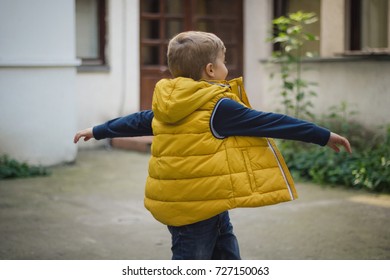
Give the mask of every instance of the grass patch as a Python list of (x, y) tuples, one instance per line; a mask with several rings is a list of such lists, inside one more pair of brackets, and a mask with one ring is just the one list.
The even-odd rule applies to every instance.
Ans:
[(51, 173), (45, 168), (41, 166), (30, 165), (24, 162), (20, 162), (16, 160), (12, 159), (8, 155), (0, 156), (0, 180), (5, 179), (24, 178), (42, 176), (47, 176)]

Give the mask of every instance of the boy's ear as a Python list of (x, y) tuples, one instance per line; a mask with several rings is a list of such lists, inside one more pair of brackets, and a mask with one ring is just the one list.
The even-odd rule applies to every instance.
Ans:
[(213, 65), (212, 63), (208, 63), (205, 68), (205, 72), (206, 72), (205, 74), (211, 78), (214, 78), (215, 74), (214, 72)]

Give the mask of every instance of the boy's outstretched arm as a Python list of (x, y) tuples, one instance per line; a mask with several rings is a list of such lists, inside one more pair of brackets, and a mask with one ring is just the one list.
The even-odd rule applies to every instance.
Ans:
[(274, 113), (257, 111), (246, 107), (231, 99), (223, 98), (217, 104), (214, 110), (211, 123), (211, 129), (214, 135), (218, 138), (222, 138), (232, 136), (245, 136), (266, 137), (289, 140), (300, 141), (317, 144), (321, 146), (327, 146), (339, 153), (340, 147), (344, 147), (347, 152), (351, 153), (351, 147), (349, 141), (345, 138), (313, 123), (302, 120), (285, 115)]
[(93, 138), (94, 138), (93, 133), (93, 128), (91, 127), (77, 132), (74, 137), (74, 141), (75, 145), (80, 139), (80, 138), (84, 138), (84, 141), (87, 141)]
[(330, 135), (328, 142), (326, 145), (337, 152), (340, 152), (340, 147), (338, 146), (343, 146), (347, 152), (352, 153), (352, 150), (349, 142), (346, 138), (339, 135), (335, 133), (331, 132)]
[(81, 130), (76, 133), (74, 137), (74, 143), (77, 143), (80, 139), (84, 138), (84, 141), (87, 141), (93, 138), (97, 140), (108, 138), (125, 137), (146, 136), (153, 135), (151, 124), (154, 115), (151, 110), (146, 110), (131, 114), (127, 116), (113, 119), (105, 123), (92, 127)]

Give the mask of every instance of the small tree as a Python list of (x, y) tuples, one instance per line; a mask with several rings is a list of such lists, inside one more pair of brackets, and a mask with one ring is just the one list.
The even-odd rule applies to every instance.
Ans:
[(306, 42), (318, 40), (318, 37), (305, 31), (305, 26), (313, 23), (318, 20), (315, 13), (305, 13), (300, 11), (289, 14), (287, 17), (283, 16), (273, 20), (273, 33), (270, 41), (279, 46), (279, 50), (273, 52), (273, 62), (280, 64), (280, 74), (282, 82), (282, 89), (280, 93), (283, 99), (282, 103), (284, 107), (284, 113), (290, 115), (297, 117), (307, 117), (314, 118), (314, 114), (310, 111), (313, 105), (309, 98), (317, 95), (314, 91), (310, 90), (310, 86), (316, 85), (316, 83), (305, 81), (302, 77), (302, 58), (314, 56), (311, 52), (302, 53), (302, 47)]

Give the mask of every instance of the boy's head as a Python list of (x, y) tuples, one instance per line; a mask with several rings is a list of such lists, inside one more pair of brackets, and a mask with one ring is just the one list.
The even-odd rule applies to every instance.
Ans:
[(215, 35), (211, 33), (196, 31), (189, 31), (187, 32), (180, 33), (170, 40), (167, 54), (169, 70), (174, 77), (184, 77), (191, 78), (195, 80), (199, 80), (201, 79), (206, 68), (218, 62), (218, 60), (224, 60), (224, 57), (226, 49), (222, 40)]

